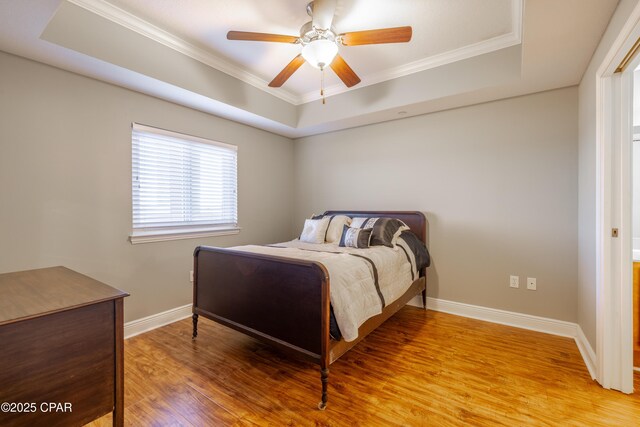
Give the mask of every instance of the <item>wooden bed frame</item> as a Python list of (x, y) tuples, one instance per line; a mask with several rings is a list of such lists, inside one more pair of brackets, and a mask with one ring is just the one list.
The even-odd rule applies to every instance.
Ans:
[[(197, 324), (199, 315), (283, 349), (302, 355), (320, 365), (322, 396), (318, 408), (322, 410), (326, 408), (329, 365), (350, 349), (394, 314), (420, 292), (426, 309), (426, 280), (425, 269), (400, 298), (385, 307), (381, 313), (367, 320), (359, 329), (358, 338), (351, 342), (330, 340), (330, 283), (327, 271), (321, 263), (275, 256), (238, 251), (231, 249), (201, 246), (196, 248), (194, 256), (193, 333), (193, 339), (197, 338)], [(390, 217), (403, 220), (422, 241), (426, 243), (426, 218), (421, 212), (393, 211), (326, 211), (325, 215), (343, 214), (353, 217)]]

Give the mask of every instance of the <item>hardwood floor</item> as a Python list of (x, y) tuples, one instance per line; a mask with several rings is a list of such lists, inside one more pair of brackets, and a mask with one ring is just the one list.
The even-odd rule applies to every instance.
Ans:
[[(411, 307), (406, 307), (330, 367), (329, 402), (326, 412), (315, 409), (320, 396), (319, 368), (315, 365), (292, 358), (241, 334), (201, 318), (198, 339), (192, 342), (190, 318), (125, 341), (125, 424), (133, 426), (304, 425), (331, 426), (381, 426), (386, 425), (435, 426), (483, 425), (500, 426), (635, 426), (640, 425), (640, 394), (628, 395), (602, 388), (592, 381), (573, 340)], [(95, 426), (110, 425), (110, 415), (89, 425)], [(636, 374), (635, 387), (640, 390), (640, 375)]]

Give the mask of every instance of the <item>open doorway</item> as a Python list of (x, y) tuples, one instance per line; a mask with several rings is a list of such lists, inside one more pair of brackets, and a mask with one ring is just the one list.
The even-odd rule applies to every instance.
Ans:
[(634, 69), (633, 86), (633, 131), (632, 154), (632, 244), (633, 270), (633, 285), (632, 296), (633, 318), (633, 362), (634, 370), (640, 371), (640, 68)]
[(640, 64), (640, 10), (640, 3), (637, 3), (605, 56), (596, 73), (596, 314), (596, 379), (605, 388), (611, 388), (627, 393), (633, 393), (634, 318), (633, 313), (633, 224), (632, 207), (633, 177), (633, 101), (634, 71)]

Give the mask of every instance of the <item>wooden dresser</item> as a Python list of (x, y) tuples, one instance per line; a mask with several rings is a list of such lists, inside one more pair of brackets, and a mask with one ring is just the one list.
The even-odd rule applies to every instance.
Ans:
[(123, 392), (124, 375), (123, 364), (123, 300), (128, 294), (64, 267), (55, 267), (28, 271), (0, 274), (0, 406), (0, 426), (80, 426), (113, 411), (113, 425), (122, 426), (124, 405)]

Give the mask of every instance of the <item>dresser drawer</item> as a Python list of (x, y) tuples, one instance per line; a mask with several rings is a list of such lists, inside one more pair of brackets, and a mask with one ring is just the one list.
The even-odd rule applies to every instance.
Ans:
[[(0, 402), (35, 403), (36, 411), (31, 413), (0, 412), (0, 426), (32, 425), (63, 426), (81, 425), (114, 410), (115, 352), (115, 302), (110, 300), (103, 302), (24, 320), (0, 326)], [(48, 403), (63, 404), (52, 408)]]

